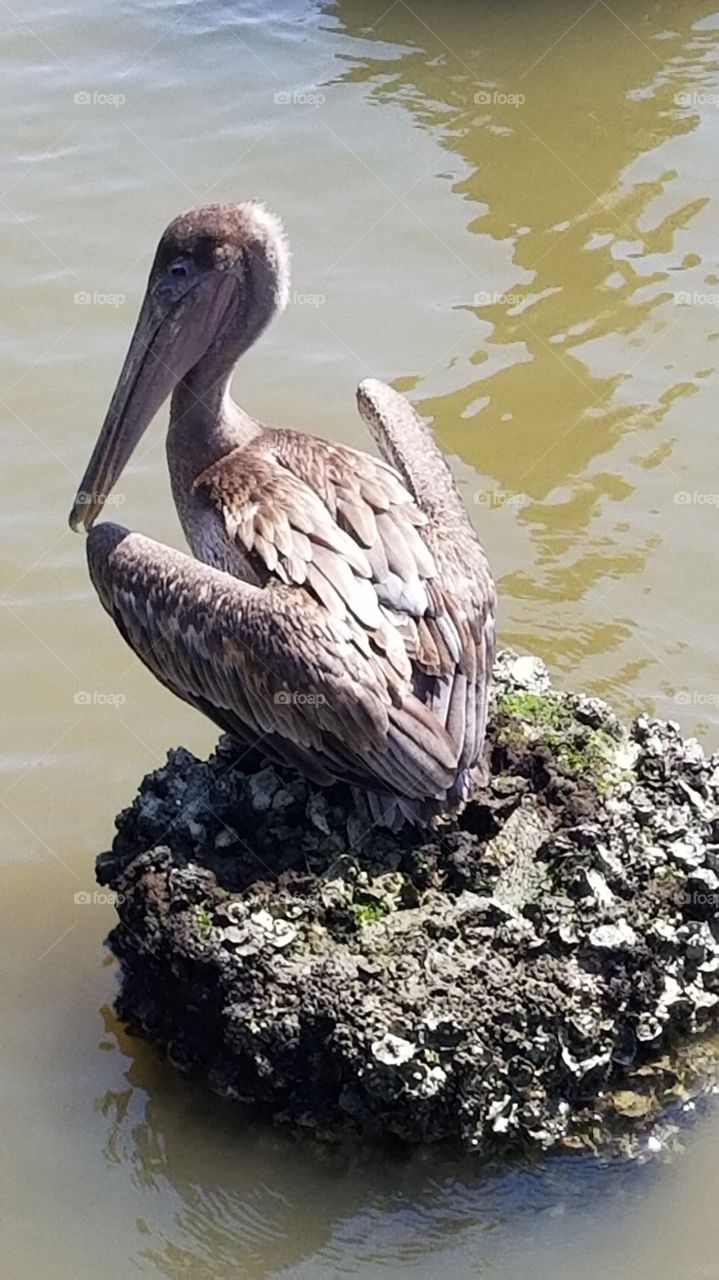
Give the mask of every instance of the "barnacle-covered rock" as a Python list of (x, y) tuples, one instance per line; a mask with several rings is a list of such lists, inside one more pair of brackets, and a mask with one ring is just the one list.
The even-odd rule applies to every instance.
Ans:
[(227, 738), (205, 762), (180, 749), (142, 783), (137, 800), (119, 815), (113, 850), (97, 859), (98, 879), (116, 890), (119, 921), (109, 941), (121, 963), (120, 1016), (162, 1048), (176, 1066), (204, 1077), (212, 1088), (282, 1121), (322, 1134), (393, 1135), (409, 1143), (451, 1139), (473, 1150), (510, 1145), (596, 1149), (614, 1143), (631, 1152), (641, 1130), (663, 1149), (669, 1105), (681, 1111), (711, 1076), (712, 1055), (698, 1035), (715, 1025), (719, 1002), (719, 762), (669, 724), (641, 715), (628, 728), (598, 699), (553, 690), (540, 660), (503, 652), (497, 662), (490, 729), (491, 779), (460, 815), (425, 832), (381, 833), (359, 818), (348, 789), (340, 784), (326, 791), (260, 758), (238, 754)]

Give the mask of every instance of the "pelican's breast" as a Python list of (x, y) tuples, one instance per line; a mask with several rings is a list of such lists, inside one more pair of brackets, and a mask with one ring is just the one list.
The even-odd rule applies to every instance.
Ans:
[(256, 567), (256, 558), (252, 558), (245, 552), (240, 543), (228, 536), (226, 524), (221, 512), (207, 502), (206, 498), (193, 489), (182, 495), (182, 501), (177, 503), (178, 513), (187, 542), (194, 556), (200, 561), (253, 585), (264, 585), (267, 575), (260, 576)]

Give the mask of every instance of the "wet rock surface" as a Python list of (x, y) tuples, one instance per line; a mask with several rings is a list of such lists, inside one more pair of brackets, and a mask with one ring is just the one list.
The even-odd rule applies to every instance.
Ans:
[(539, 660), (505, 653), (498, 658), (489, 743), (493, 778), (458, 817), (424, 833), (387, 834), (367, 827), (342, 784), (326, 792), (223, 741), (206, 762), (179, 748), (143, 782), (134, 804), (118, 816), (114, 849), (97, 860), (98, 880), (116, 890), (119, 921), (108, 942), (122, 964), (118, 1014), (135, 1030), (159, 1045), (179, 1068), (203, 1077), (215, 1091), (326, 1138), (351, 1132), (418, 1143), (448, 1139), (468, 1148), (636, 1145), (665, 1141), (668, 1109), (691, 1108), (714, 1056), (700, 1036), (715, 1026), (719, 1001), (719, 763), (673, 725), (640, 715), (628, 729), (597, 699), (554, 691)]

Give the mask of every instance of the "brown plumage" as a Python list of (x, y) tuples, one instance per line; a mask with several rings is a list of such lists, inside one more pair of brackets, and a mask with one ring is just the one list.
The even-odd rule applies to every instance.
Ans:
[(201, 208), (174, 221), (160, 243), (130, 350), (70, 521), (91, 524), (151, 417), (169, 393), (172, 397), (167, 447), (173, 494), (194, 559), (114, 525), (98, 525), (89, 532), (88, 557), (92, 582), (128, 643), (162, 683), (239, 738), (324, 784), (340, 776), (367, 793), (372, 818), (397, 826), (405, 817), (418, 822), (465, 799), (472, 776), (480, 772), (494, 640), (495, 593), (489, 569), (443, 458), (428, 429), (403, 397), (375, 380), (360, 384), (357, 404), (386, 460), (307, 435), (263, 427), (231, 401), (227, 388), (234, 363), (287, 300), (288, 254), (279, 222), (260, 205)]

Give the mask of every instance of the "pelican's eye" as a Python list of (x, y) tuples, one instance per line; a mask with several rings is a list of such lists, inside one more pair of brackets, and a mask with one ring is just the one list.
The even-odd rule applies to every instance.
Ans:
[(166, 304), (173, 303), (181, 299), (191, 286), (193, 282), (193, 262), (186, 254), (172, 259), (164, 268), (161, 275), (155, 282), (154, 293), (158, 300)]
[(171, 263), (168, 269), (168, 274), (173, 278), (179, 281), (188, 279), (190, 272), (189, 264), (185, 258), (180, 258)]

